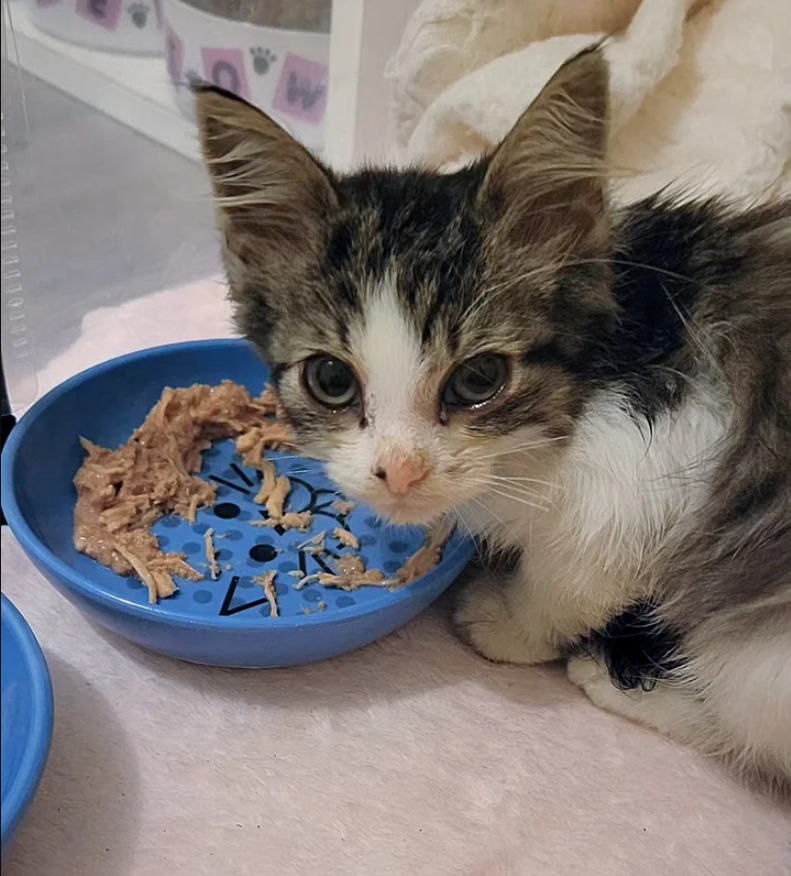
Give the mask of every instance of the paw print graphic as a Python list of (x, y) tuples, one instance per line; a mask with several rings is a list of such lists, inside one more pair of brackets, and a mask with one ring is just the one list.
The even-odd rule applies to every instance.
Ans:
[(150, 11), (150, 7), (144, 3), (136, 2), (130, 5), (127, 10), (132, 22), (137, 28), (142, 29), (146, 26)]
[(277, 56), (268, 49), (260, 47), (252, 47), (250, 51), (253, 61), (253, 67), (255, 72), (260, 75), (268, 73), (273, 63), (277, 60)]

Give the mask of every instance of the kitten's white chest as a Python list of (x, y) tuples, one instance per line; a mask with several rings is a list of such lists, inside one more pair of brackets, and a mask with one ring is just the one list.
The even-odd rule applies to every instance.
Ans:
[[(468, 516), (474, 528), (505, 545), (522, 547), (536, 587), (550, 587), (559, 598), (584, 597), (602, 605), (629, 601), (645, 593), (647, 571), (663, 539), (676, 527), (688, 523), (708, 490), (708, 482), (731, 417), (728, 408), (710, 397), (692, 397), (675, 411), (665, 413), (650, 428), (647, 422), (630, 412), (622, 397), (611, 393), (598, 397), (580, 422), (573, 439), (547, 470), (523, 454), (508, 456), (499, 476), (513, 478), (510, 499), (507, 486), (486, 496)], [(524, 493), (525, 477), (535, 479), (529, 496)]]

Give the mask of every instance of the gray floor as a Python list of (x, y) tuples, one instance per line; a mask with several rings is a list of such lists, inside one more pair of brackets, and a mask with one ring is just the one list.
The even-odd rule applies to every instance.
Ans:
[(220, 269), (207, 182), (199, 165), (139, 135), (119, 123), (27, 75), (24, 85), (31, 132), (25, 135), (19, 110), (11, 112), (4, 99), (14, 199), (28, 319), (39, 367), (75, 340), (84, 314), (97, 307), (115, 304), (170, 286), (209, 275)]

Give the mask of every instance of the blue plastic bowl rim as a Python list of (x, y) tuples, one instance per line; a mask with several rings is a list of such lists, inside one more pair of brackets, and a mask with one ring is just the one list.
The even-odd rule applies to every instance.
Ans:
[[(234, 338), (183, 342), (152, 347), (111, 359), (78, 373), (49, 391), (24, 414), (9, 436), (2, 454), (0, 474), (0, 498), (8, 525), (25, 551), (39, 565), (88, 600), (116, 611), (142, 620), (180, 627), (260, 632), (267, 627), (258, 620), (236, 620), (232, 626), (212, 617), (198, 617), (170, 608), (164, 614), (154, 605), (131, 602), (118, 595), (103, 590), (56, 556), (40, 541), (24, 518), (17, 499), (15, 480), (13, 476), (16, 457), (28, 431), (39, 416), (52, 404), (81, 384), (136, 360), (191, 350), (248, 347), (246, 340)], [(278, 629), (346, 623), (352, 619), (389, 609), (412, 599), (412, 590), (428, 588), (445, 576), (445, 567), (464, 565), (474, 556), (475, 544), (471, 538), (461, 538), (449, 554), (446, 550), (440, 565), (423, 577), (399, 590), (389, 591), (380, 598), (344, 608), (343, 612), (328, 614), (317, 613), (271, 619)]]
[(2, 813), (0, 819), (0, 831), (2, 847), (10, 839), (28, 807), (37, 788), (44, 770), (51, 742), (53, 727), (53, 695), (49, 671), (41, 648), (34, 634), (22, 615), (6, 595), (0, 593), (0, 600), (3, 624), (7, 624), (11, 633), (20, 645), (32, 683), (33, 717), (33, 731), (28, 741), (24, 755), (14, 782), (6, 798), (2, 799)]

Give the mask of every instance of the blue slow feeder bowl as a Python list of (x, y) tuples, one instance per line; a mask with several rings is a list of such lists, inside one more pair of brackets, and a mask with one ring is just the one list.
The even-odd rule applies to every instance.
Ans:
[[(204, 532), (213, 527), (221, 574), (217, 581), (181, 582), (178, 594), (150, 606), (144, 586), (135, 578), (121, 577), (75, 550), (72, 540), (75, 491), (72, 480), (84, 457), (79, 436), (113, 448), (125, 442), (166, 388), (234, 380), (257, 395), (267, 381), (268, 371), (247, 343), (239, 340), (218, 340), (159, 347), (112, 360), (78, 375), (54, 389), (32, 407), (11, 433), (2, 457), (2, 504), (8, 523), (28, 555), (46, 577), (85, 614), (117, 634), (150, 649), (188, 661), (225, 666), (271, 667), (301, 664), (328, 658), (367, 645), (408, 622), (449, 586), (470, 560), (475, 547), (470, 540), (455, 534), (445, 548), (442, 563), (423, 578), (396, 592), (369, 586), (350, 593), (314, 585), (296, 591), (290, 571), (331, 572), (337, 544), (328, 533), (342, 525), (358, 537), (367, 567), (393, 574), (423, 542), (423, 532), (415, 528), (393, 528), (381, 525), (371, 510), (359, 505), (344, 519), (331, 506), (341, 497), (318, 462), (285, 454), (270, 454), (294, 486), (285, 510), (312, 510), (315, 522), (310, 533), (280, 532), (249, 525), (263, 513), (252, 500), (258, 489), (258, 472), (243, 467), (231, 441), (218, 442), (205, 454), (202, 475), (218, 484), (217, 505), (199, 513), (194, 527), (177, 517), (165, 517), (153, 527), (167, 551), (182, 551), (199, 570), (205, 569)], [(280, 618), (272, 618), (261, 588), (251, 579), (275, 568)], [(313, 555), (297, 547), (320, 530), (328, 530), (326, 554)]]
[(2, 706), (0, 752), (1, 761), (0, 782), (2, 854), (6, 853), (9, 843), (32, 801), (43, 772), (51, 741), (53, 722), (53, 702), (49, 673), (41, 650), (32, 632), (22, 616), (3, 594), (1, 600), (0, 636), (1, 660), (0, 665)]

